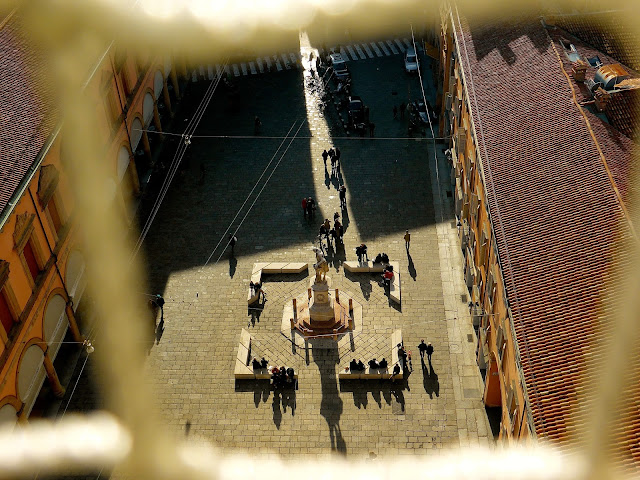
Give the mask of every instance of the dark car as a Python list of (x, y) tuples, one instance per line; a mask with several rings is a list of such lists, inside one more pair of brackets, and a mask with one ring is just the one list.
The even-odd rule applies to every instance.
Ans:
[(349, 123), (354, 129), (359, 130), (365, 130), (365, 108), (363, 103), (360, 97), (356, 96), (350, 96), (348, 103), (348, 117)]

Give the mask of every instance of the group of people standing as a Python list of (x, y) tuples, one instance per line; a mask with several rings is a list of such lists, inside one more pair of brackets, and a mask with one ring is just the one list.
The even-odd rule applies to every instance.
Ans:
[(311, 196), (307, 197), (309, 198), (303, 197), (301, 204), (302, 204), (303, 214), (306, 219), (307, 215), (310, 218), (315, 215), (316, 205), (315, 201)]
[(323, 239), (325, 239), (327, 243), (327, 249), (334, 247), (332, 241), (343, 243), (344, 228), (340, 220), (340, 214), (336, 211), (334, 214), (334, 223), (332, 228), (329, 220), (327, 217), (321, 225), (319, 231), (319, 238), (321, 250), (324, 250)]
[(338, 147), (335, 148), (331, 147), (327, 152), (326, 148), (322, 153), (322, 156), (325, 168), (326, 171), (327, 167), (327, 159), (330, 158), (331, 170), (331, 176), (340, 176), (340, 169), (341, 153)]

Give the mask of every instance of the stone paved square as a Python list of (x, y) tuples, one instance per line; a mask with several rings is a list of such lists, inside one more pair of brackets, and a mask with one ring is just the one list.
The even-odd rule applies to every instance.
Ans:
[[(234, 110), (224, 89), (217, 90), (192, 140), (191, 153), (171, 186), (144, 244), (150, 292), (162, 292), (165, 298), (163, 335), (151, 349), (147, 365), (148, 379), (153, 385), (162, 417), (175, 433), (183, 436), (186, 422), (190, 422), (190, 436), (204, 439), (226, 450), (245, 449), (277, 452), (285, 457), (297, 454), (321, 456), (335, 452), (359, 456), (422, 453), (448, 446), (490, 443), (492, 438), (481, 397), (483, 386), (474, 358), (475, 336), (462, 296), (464, 292), (455, 225), (445, 192), (449, 178), (440, 145), (421, 137), (407, 138), (407, 120), (393, 120), (391, 107), (419, 95), (419, 80), (403, 73), (401, 55), (350, 62), (355, 92), (370, 107), (376, 138), (346, 137), (332, 103), (323, 111), (308, 106), (313, 99), (305, 98), (303, 73), (296, 70), (233, 79), (241, 89), (240, 101)], [(298, 275), (264, 275), (267, 304), (252, 317), (245, 301), (254, 262), (315, 262), (312, 248), (321, 220), (340, 210), (337, 187), (341, 182), (325, 172), (320, 152), (334, 144), (342, 150), (342, 181), (347, 187), (347, 210), (343, 216), (345, 249), (328, 256), (332, 288), (339, 288), (363, 305), (362, 330), (348, 343), (325, 342), (308, 350), (293, 346), (290, 338), (280, 332), (284, 303), (305, 292), (313, 269)], [(412, 350), (414, 371), (403, 381), (338, 381), (337, 373), (353, 356), (366, 362), (373, 356), (391, 358), (391, 333), (401, 328), (407, 350)], [(272, 391), (266, 381), (234, 380), (233, 372), (241, 329), (246, 328), (254, 338), (254, 356), (265, 356), (270, 363), (293, 366), (299, 375), (299, 389), (281, 393)], [(371, 257), (382, 251), (401, 264), (402, 305), (391, 303), (378, 282), (380, 274), (355, 274), (343, 271), (342, 261), (356, 259), (354, 248), (364, 241)], [(417, 346), (422, 338), (434, 344), (433, 368), (421, 369)], [(300, 199), (312, 195), (318, 204), (315, 220), (303, 218)], [(224, 248), (229, 232), (238, 228), (234, 258)], [(191, 102), (198, 100), (208, 85), (204, 83), (190, 85)], [(263, 126), (260, 136), (253, 136), (253, 116), (259, 115)], [(411, 230), (410, 256), (404, 248), (404, 229)], [(438, 178), (435, 174), (434, 146), (438, 157)], [(425, 79), (428, 97), (434, 95)], [(201, 183), (201, 164), (207, 173)]]

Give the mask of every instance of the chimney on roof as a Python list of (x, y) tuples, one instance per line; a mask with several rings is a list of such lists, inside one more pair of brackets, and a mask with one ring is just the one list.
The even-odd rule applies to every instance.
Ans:
[(594, 94), (595, 103), (596, 107), (599, 112), (603, 112), (605, 109), (611, 98), (611, 95), (605, 90), (601, 87), (599, 87)]
[(572, 72), (573, 77), (575, 81), (581, 83), (585, 81), (585, 77), (587, 68), (587, 64), (583, 60), (579, 59), (573, 63)]

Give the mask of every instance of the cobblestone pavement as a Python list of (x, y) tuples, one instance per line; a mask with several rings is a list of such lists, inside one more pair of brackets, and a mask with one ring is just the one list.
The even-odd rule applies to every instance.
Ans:
[[(191, 156), (166, 197), (145, 244), (150, 289), (165, 294), (164, 331), (151, 350), (147, 366), (163, 418), (177, 434), (189, 423), (191, 436), (205, 439), (225, 449), (271, 450), (284, 455), (325, 455), (335, 451), (351, 456), (419, 453), (448, 446), (490, 443), (491, 434), (482, 400), (482, 382), (474, 358), (475, 336), (463, 298), (462, 266), (450, 198), (445, 193), (451, 190), (446, 162), (440, 158), (437, 176), (433, 143), (423, 138), (407, 139), (407, 119), (393, 119), (392, 106), (419, 96), (419, 80), (404, 75), (401, 55), (353, 62), (354, 90), (370, 108), (377, 138), (345, 138), (332, 104), (321, 114), (305, 94), (300, 70), (234, 79), (242, 93), (235, 108), (223, 90), (216, 93), (195, 135), (243, 136), (247, 138), (193, 138)], [(254, 262), (315, 262), (311, 247), (321, 221), (340, 209), (336, 186), (346, 184), (348, 208), (343, 216), (346, 248), (328, 256), (333, 287), (346, 292), (363, 305), (363, 331), (353, 337), (353, 349), (326, 342), (308, 350), (297, 348), (280, 331), (284, 303), (306, 291), (309, 274), (264, 276), (268, 301), (253, 321), (245, 301)], [(234, 381), (233, 370), (242, 327), (254, 336), (254, 354), (295, 368), (299, 375), (299, 390), (275, 394), (265, 382)], [(390, 335), (401, 328), (406, 348), (413, 351), (413, 371), (405, 381), (366, 381), (338, 382), (337, 371), (352, 358), (391, 357)], [(375, 275), (346, 273), (341, 266), (344, 259), (355, 259), (354, 247), (366, 242), (370, 256), (382, 251), (401, 264), (402, 307), (390, 303)], [(342, 177), (336, 180), (325, 171), (320, 153), (333, 143), (342, 150)], [(422, 338), (434, 344), (433, 367), (422, 369), (416, 347)], [(319, 202), (315, 220), (304, 219), (299, 201), (310, 194)], [(234, 259), (224, 248), (229, 228), (239, 227)], [(262, 135), (253, 137), (254, 115), (262, 119)], [(405, 229), (412, 231), (410, 254), (406, 252), (403, 237)], [(279, 137), (297, 132), (298, 137), (290, 142)], [(193, 84), (193, 93), (206, 88), (205, 84)], [(442, 157), (442, 144), (436, 145), (438, 156)]]

